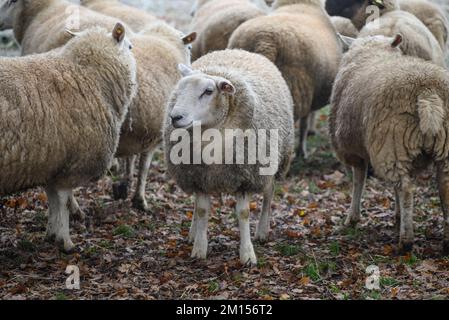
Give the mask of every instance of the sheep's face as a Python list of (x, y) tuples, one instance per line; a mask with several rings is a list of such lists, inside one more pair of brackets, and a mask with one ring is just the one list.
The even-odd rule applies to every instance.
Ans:
[(216, 127), (225, 121), (229, 108), (228, 97), (235, 95), (235, 89), (232, 83), (226, 79), (219, 77), (211, 76), (195, 71), (181, 64), (180, 69), (184, 76), (179, 82), (175, 94), (176, 98), (175, 101), (169, 110), (169, 114), (173, 127), (178, 128), (189, 128), (195, 123), (200, 123), (202, 127), (209, 128)]
[(8, 29), (12, 29), (16, 20), (20, 17), (20, 13), (22, 12), (24, 4), (24, 0), (0, 0), (0, 30), (2, 31)]

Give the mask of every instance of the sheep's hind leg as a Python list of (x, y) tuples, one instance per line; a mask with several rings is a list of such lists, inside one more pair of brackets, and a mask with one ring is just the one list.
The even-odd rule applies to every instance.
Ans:
[(198, 217), (198, 213), (201, 209), (201, 204), (199, 201), (199, 197), (195, 197), (195, 206), (193, 215), (191, 225), (189, 232), (189, 237), (188, 239), (189, 243), (193, 243), (195, 239), (197, 231), (197, 223), (199, 218)]
[(302, 159), (306, 159), (308, 155), (307, 152), (307, 141), (309, 125), (309, 121), (310, 115), (300, 119), (300, 128), (299, 143), (298, 148), (296, 154), (296, 158)]
[(81, 210), (77, 201), (73, 193), (73, 189), (71, 192), (69, 199), (69, 208), (73, 226), (79, 231), (85, 231), (86, 229), (85, 223), (86, 221), (86, 217), (85, 213)]
[(72, 195), (72, 190), (57, 190), (51, 187), (47, 187), (46, 191), (49, 203), (49, 215), (47, 229), (47, 239), (53, 240), (62, 245), (64, 251), (70, 252), (75, 248), (70, 238), (69, 227), (69, 209)]
[(441, 205), (444, 217), (444, 222), (443, 253), (445, 255), (449, 255), (449, 166), (438, 165), (438, 178), (437, 176), (439, 190), (440, 198)]
[(413, 247), (414, 238), (413, 221), (413, 187), (409, 178), (405, 176), (401, 178), (401, 181), (398, 187), (398, 193), (400, 206), (401, 218), (400, 230), (399, 253), (408, 253), (412, 251)]
[(208, 240), (207, 236), (209, 215), (211, 208), (210, 196), (203, 194), (197, 194), (195, 201), (196, 206), (195, 209), (195, 230), (194, 243), (192, 253), (192, 258), (207, 259)]
[(240, 242), (240, 260), (242, 264), (249, 264), (249, 263), (253, 265), (257, 264), (257, 260), (253, 246), (251, 241), (250, 226), (249, 219), (250, 215), (249, 198), (249, 194), (238, 195), (237, 199), (236, 212), (239, 220)]
[(355, 226), (361, 219), (361, 204), (362, 196), (364, 191), (367, 174), (368, 166), (365, 161), (361, 160), (359, 165), (352, 167), (353, 175), (353, 187), (351, 207), (345, 223), (346, 226)]
[(134, 176), (135, 168), (135, 163), (137, 156), (133, 154), (133, 156), (128, 157), (124, 160), (126, 168), (126, 172), (119, 182), (113, 184), (113, 192), (114, 200), (121, 200), (119, 199), (125, 200), (128, 198), (129, 190), (131, 189)]
[(136, 192), (132, 201), (133, 207), (143, 211), (147, 211), (149, 210), (147, 202), (145, 198), (145, 191), (147, 180), (149, 170), (153, 157), (154, 151), (142, 153), (141, 156), (139, 166), (139, 175), (136, 190)]
[(256, 235), (255, 237), (257, 241), (263, 242), (267, 241), (269, 236), (270, 231), (271, 213), (271, 206), (274, 193), (274, 182), (270, 182), (269, 186), (265, 191), (263, 201), (263, 206), (261, 215), (258, 226), (256, 231)]

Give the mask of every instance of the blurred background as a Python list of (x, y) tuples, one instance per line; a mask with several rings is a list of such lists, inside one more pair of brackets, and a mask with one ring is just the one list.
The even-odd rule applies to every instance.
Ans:
[[(165, 20), (180, 30), (185, 32), (189, 31), (189, 26), (191, 19), (190, 13), (195, 0), (120, 0), (123, 2), (130, 5), (147, 10)], [(15, 56), (20, 54), (11, 31), (6, 31), (4, 32), (0, 32), (0, 56)], [(440, 4), (445, 10), (449, 19), (449, 0), (430, 0), (433, 2)], [(79, 0), (69, 0), (75, 3), (79, 3)], [(448, 66), (449, 64), (449, 56), (448, 58)]]

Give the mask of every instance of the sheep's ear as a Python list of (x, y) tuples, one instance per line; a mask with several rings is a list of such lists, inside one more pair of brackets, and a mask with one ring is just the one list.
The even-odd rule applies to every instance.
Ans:
[(197, 33), (195, 32), (193, 32), (188, 35), (182, 38), (182, 40), (185, 46), (186, 45), (193, 43), (196, 39), (197, 37)]
[(377, 6), (380, 9), (385, 9), (385, 5), (384, 0), (370, 0), (370, 4), (373, 5)]
[(231, 95), (234, 95), (236, 91), (236, 90), (233, 84), (230, 82), (226, 80), (221, 80), (218, 85), (219, 90), (223, 93)]
[(115, 40), (119, 43), (120, 43), (124, 40), (125, 36), (125, 28), (122, 23), (117, 23), (113, 30), (112, 35)]
[(349, 37), (342, 35), (339, 33), (337, 33), (337, 35), (340, 39), (343, 45), (343, 51), (346, 52), (347, 52), (355, 40), (354, 38)]
[(403, 36), (401, 34), (397, 34), (393, 40), (391, 44), (391, 45), (393, 48), (397, 48), (403, 41)]
[(75, 37), (79, 35), (79, 33), (71, 31), (72, 30), (66, 29), (65, 32), (70, 35), (70, 36)]
[(184, 78), (185, 77), (192, 75), (195, 72), (188, 66), (183, 64), (179, 64), (178, 67), (178, 68)]

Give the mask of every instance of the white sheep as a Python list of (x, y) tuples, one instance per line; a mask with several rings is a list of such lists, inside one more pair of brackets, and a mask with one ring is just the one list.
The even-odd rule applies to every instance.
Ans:
[(436, 165), (441, 199), (445, 222), (444, 241), (445, 254), (449, 253), (449, 123), (449, 72), (433, 63), (412, 56), (404, 56), (399, 48), (403, 39), (401, 35), (397, 35), (393, 38), (378, 36), (356, 39), (344, 57), (334, 85), (331, 102), (330, 131), (333, 145), (339, 160), (353, 168), (353, 178), (354, 182), (352, 203), (346, 224), (355, 224), (360, 220), (361, 200), (367, 172), (368, 164), (372, 165), (376, 175), (395, 186), (397, 223), (400, 227), (400, 250), (404, 252), (412, 249), (414, 239), (413, 232), (413, 185), (412, 180), (419, 172), (432, 164)]
[(0, 85), (0, 108), (2, 116), (0, 122), (0, 148), (2, 155), (0, 162), (2, 173), (0, 177), (0, 194), (5, 195), (38, 186), (45, 186), (49, 201), (49, 217), (46, 237), (53, 238), (68, 252), (74, 247), (69, 234), (69, 209), (72, 199), (72, 189), (90, 180), (100, 178), (109, 167), (118, 144), (121, 127), (136, 90), (136, 70), (135, 61), (129, 49), (130, 45), (125, 36), (125, 27), (118, 23), (110, 35), (105, 29), (93, 28), (77, 36), (61, 49), (38, 55), (0, 60), (0, 73), (3, 80)]
[[(205, 259), (207, 255), (207, 227), (210, 210), (210, 195), (225, 193), (237, 195), (236, 212), (239, 220), (240, 236), (240, 259), (243, 264), (249, 263), (256, 264), (256, 258), (250, 236), (249, 215), (249, 202), (251, 193), (264, 193), (263, 209), (255, 237), (263, 242), (269, 235), (271, 208), (275, 178), (284, 175), (288, 169), (293, 148), (294, 135), (292, 101), (288, 87), (277, 68), (263, 56), (239, 50), (226, 50), (213, 52), (201, 58), (192, 65), (193, 70), (185, 66), (181, 68), (183, 76), (172, 96), (167, 112), (167, 118), (164, 130), (164, 140), (168, 171), (184, 191), (195, 195), (195, 211), (189, 238), (194, 244), (192, 256)], [(263, 144), (262, 139), (269, 140), (270, 152), (262, 151), (264, 156), (269, 153), (271, 170), (265, 173), (261, 171), (265, 165), (260, 157)], [(212, 138), (217, 147), (212, 153), (208, 144), (200, 142), (202, 134), (208, 135), (212, 131), (218, 135)], [(184, 149), (180, 152), (186, 161), (178, 161), (179, 145), (176, 138), (178, 134), (187, 138), (182, 145)], [(207, 152), (215, 158), (212, 162), (203, 158), (193, 163), (189, 160)], [(257, 145), (259, 154), (253, 163), (248, 159), (256, 154), (256, 150), (250, 147)], [(248, 144), (233, 142), (250, 137), (253, 132), (255, 141), (248, 138)], [(200, 140), (196, 136), (196, 130), (199, 130)], [(269, 138), (263, 133), (268, 131)], [(223, 147), (218, 141), (225, 142)], [(231, 129), (231, 136), (227, 133)]]

